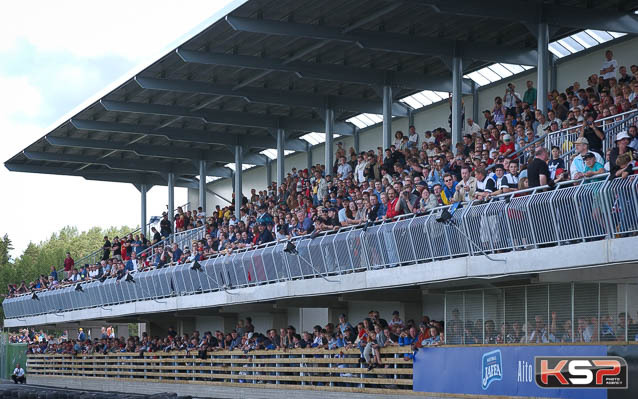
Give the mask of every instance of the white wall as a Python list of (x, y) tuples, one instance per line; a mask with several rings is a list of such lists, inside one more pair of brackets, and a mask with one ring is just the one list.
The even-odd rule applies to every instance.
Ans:
[[(619, 64), (627, 66), (638, 63), (638, 39), (631, 39), (613, 45), (603, 46), (598, 50), (558, 63), (557, 68), (557, 87), (562, 90), (578, 80), (584, 88), (588, 75), (598, 72), (604, 58), (604, 52), (608, 49), (613, 49), (615, 58)], [(536, 86), (537, 77), (535, 71), (522, 74), (513, 79), (506, 79), (496, 85), (479, 88), (479, 118), (478, 122), (481, 126), (485, 122), (481, 112), (486, 109), (492, 109), (494, 96), (503, 96), (507, 83), (512, 82), (516, 85), (517, 91), (522, 95), (526, 89), (526, 80), (532, 80)], [(439, 127), (444, 127), (449, 130), (448, 119), (450, 113), (449, 104), (445, 101), (427, 108), (423, 111), (414, 114), (416, 130), (421, 133)], [(265, 167), (257, 167), (243, 173), (244, 195), (249, 194), (252, 187), (258, 190), (267, 187)], [(381, 125), (360, 133), (360, 150), (376, 149), (381, 143)], [(295, 153), (285, 158), (285, 167), (286, 173), (294, 167), (303, 169), (307, 167), (306, 153)], [(229, 199), (233, 191), (231, 179), (224, 179), (208, 184), (210, 189)], [(392, 131), (401, 130), (406, 132), (408, 127), (408, 118), (393, 118)], [(313, 163), (323, 163), (324, 155), (324, 144), (313, 147)], [(224, 206), (228, 204), (209, 193), (207, 197), (208, 213), (217, 205)], [(463, 97), (466, 118), (472, 115), (472, 96), (468, 95)], [(188, 197), (191, 204), (197, 204), (199, 200), (195, 189), (189, 189)], [(346, 150), (353, 145), (353, 137), (339, 137), (335, 141), (343, 141)], [(272, 179), (276, 180), (276, 160), (272, 165)]]

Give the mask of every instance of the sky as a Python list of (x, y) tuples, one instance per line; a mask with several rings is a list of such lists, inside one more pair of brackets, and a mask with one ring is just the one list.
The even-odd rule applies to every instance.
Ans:
[[(7, 233), (15, 248), (11, 254), (14, 258), (20, 255), (30, 242), (36, 243), (46, 239), (65, 226), (76, 226), (81, 232), (93, 227), (136, 226), (140, 224), (140, 194), (132, 184), (89, 181), (79, 177), (10, 172), (2, 164), (48, 132), (47, 128), (76, 107), (140, 65), (158, 58), (171, 44), (225, 6), (230, 0), (189, 0), (185, 2), (150, 0), (96, 2), (71, 0), (55, 1), (22, 1), (5, 3), (0, 18), (0, 160), (1, 209), (4, 215), (0, 222), (0, 237)], [(152, 187), (147, 196), (147, 216), (158, 215), (167, 208), (167, 187)], [(187, 203), (187, 190), (178, 187), (175, 191), (175, 206)]]

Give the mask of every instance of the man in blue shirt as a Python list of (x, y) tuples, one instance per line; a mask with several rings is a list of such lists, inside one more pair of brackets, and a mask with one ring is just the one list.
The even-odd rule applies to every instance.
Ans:
[(172, 262), (177, 263), (181, 257), (183, 252), (182, 251), (178, 246), (177, 243), (173, 243), (172, 246), (171, 255), (172, 253)]

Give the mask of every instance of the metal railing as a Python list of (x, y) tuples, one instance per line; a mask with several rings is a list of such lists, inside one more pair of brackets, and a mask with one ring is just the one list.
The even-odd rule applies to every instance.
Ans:
[(388, 346), (379, 350), (382, 366), (371, 370), (360, 364), (361, 352), (357, 349), (312, 349), (260, 350), (245, 352), (238, 350), (231, 351), (225, 350), (208, 352), (202, 357), (197, 350), (143, 353), (77, 354), (32, 354), (28, 355), (27, 366), (31, 377), (70, 377), (119, 378), (132, 382), (139, 381), (159, 381), (163, 383), (204, 383), (248, 387), (252, 384), (281, 384), (288, 389), (306, 387), (316, 389), (316, 385), (322, 385), (323, 390), (350, 391), (355, 387), (362, 392), (381, 392), (389, 385), (398, 392), (412, 390), (413, 361), (403, 356), (412, 352), (411, 346)]
[[(540, 143), (550, 152), (553, 146), (560, 148), (565, 163), (569, 165), (569, 160), (567, 154), (571, 154), (575, 152), (574, 143), (579, 136), (582, 123), (576, 126), (564, 128), (554, 132), (549, 132), (535, 139), (513, 153), (507, 156), (509, 158), (516, 158), (533, 145)], [(614, 147), (616, 135), (620, 132), (628, 129), (629, 127), (638, 123), (638, 110), (634, 109), (623, 113), (600, 119), (595, 121), (595, 125), (603, 130), (605, 134), (605, 138), (603, 142), (603, 151)], [(490, 165), (487, 170), (492, 169), (495, 165)]]
[(638, 175), (633, 175), (625, 179), (607, 180), (609, 175), (601, 175), (594, 178), (561, 183), (556, 190), (546, 191), (546, 186), (518, 191), (495, 197), (487, 202), (472, 202), (458, 209), (453, 215), (451, 225), (437, 222), (444, 207), (440, 207), (424, 215), (402, 215), (394, 220), (343, 228), (338, 231), (293, 238), (298, 254), (285, 250), (287, 242), (273, 242), (254, 248), (237, 250), (228, 255), (219, 255), (201, 262), (201, 271), (191, 269), (189, 264), (132, 273), (137, 283), (129, 283), (111, 278), (104, 282), (94, 281), (82, 283), (83, 291), (77, 291), (74, 286), (40, 292), (36, 301), (29, 294), (5, 299), (3, 306), (7, 318), (30, 316), (181, 295), (188, 295), (304, 278), (313, 278), (448, 259), (461, 256), (479, 255), (485, 252), (525, 250), (550, 245), (566, 245), (591, 240), (617, 237), (638, 231)]

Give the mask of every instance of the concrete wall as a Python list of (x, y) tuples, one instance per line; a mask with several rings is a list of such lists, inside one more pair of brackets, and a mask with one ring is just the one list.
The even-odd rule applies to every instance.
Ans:
[[(638, 39), (631, 39), (622, 41), (613, 45), (603, 46), (596, 50), (559, 62), (557, 68), (557, 88), (563, 89), (578, 81), (584, 86), (588, 76), (599, 71), (606, 49), (612, 49), (619, 64), (629, 66), (638, 62), (635, 51), (638, 47)], [(485, 109), (492, 109), (494, 96), (503, 96), (507, 83), (513, 82), (521, 95), (524, 93), (526, 80), (532, 80), (536, 85), (537, 77), (536, 73), (534, 69), (530, 72), (523, 73), (512, 79), (506, 79), (496, 84), (483, 87), (479, 89), (479, 124), (483, 125), (484, 121), (481, 111)], [(447, 100), (427, 107), (414, 115), (415, 125), (420, 133), (439, 127), (449, 128), (448, 121), (450, 110)], [(257, 167), (243, 172), (243, 186), (245, 195), (249, 194), (251, 187), (261, 191), (267, 186), (265, 167)], [(361, 132), (360, 139), (360, 150), (374, 149), (381, 144), (381, 125)], [(294, 166), (299, 170), (307, 167), (307, 153), (295, 153), (285, 157), (285, 169), (287, 174)], [(231, 179), (223, 179), (209, 184), (208, 188), (229, 199), (233, 191)], [(224, 206), (229, 204), (208, 192), (207, 196), (208, 214), (212, 211), (216, 205)], [(313, 163), (323, 163), (325, 145), (321, 144), (312, 148)], [(406, 132), (408, 127), (408, 118), (393, 118), (392, 131), (401, 130)], [(463, 97), (466, 117), (472, 116), (472, 95)], [(188, 200), (193, 204), (199, 204), (197, 189), (188, 189)], [(345, 137), (336, 138), (334, 142), (343, 141), (346, 150), (353, 145), (353, 137)], [(272, 177), (276, 180), (276, 161), (272, 162)]]

